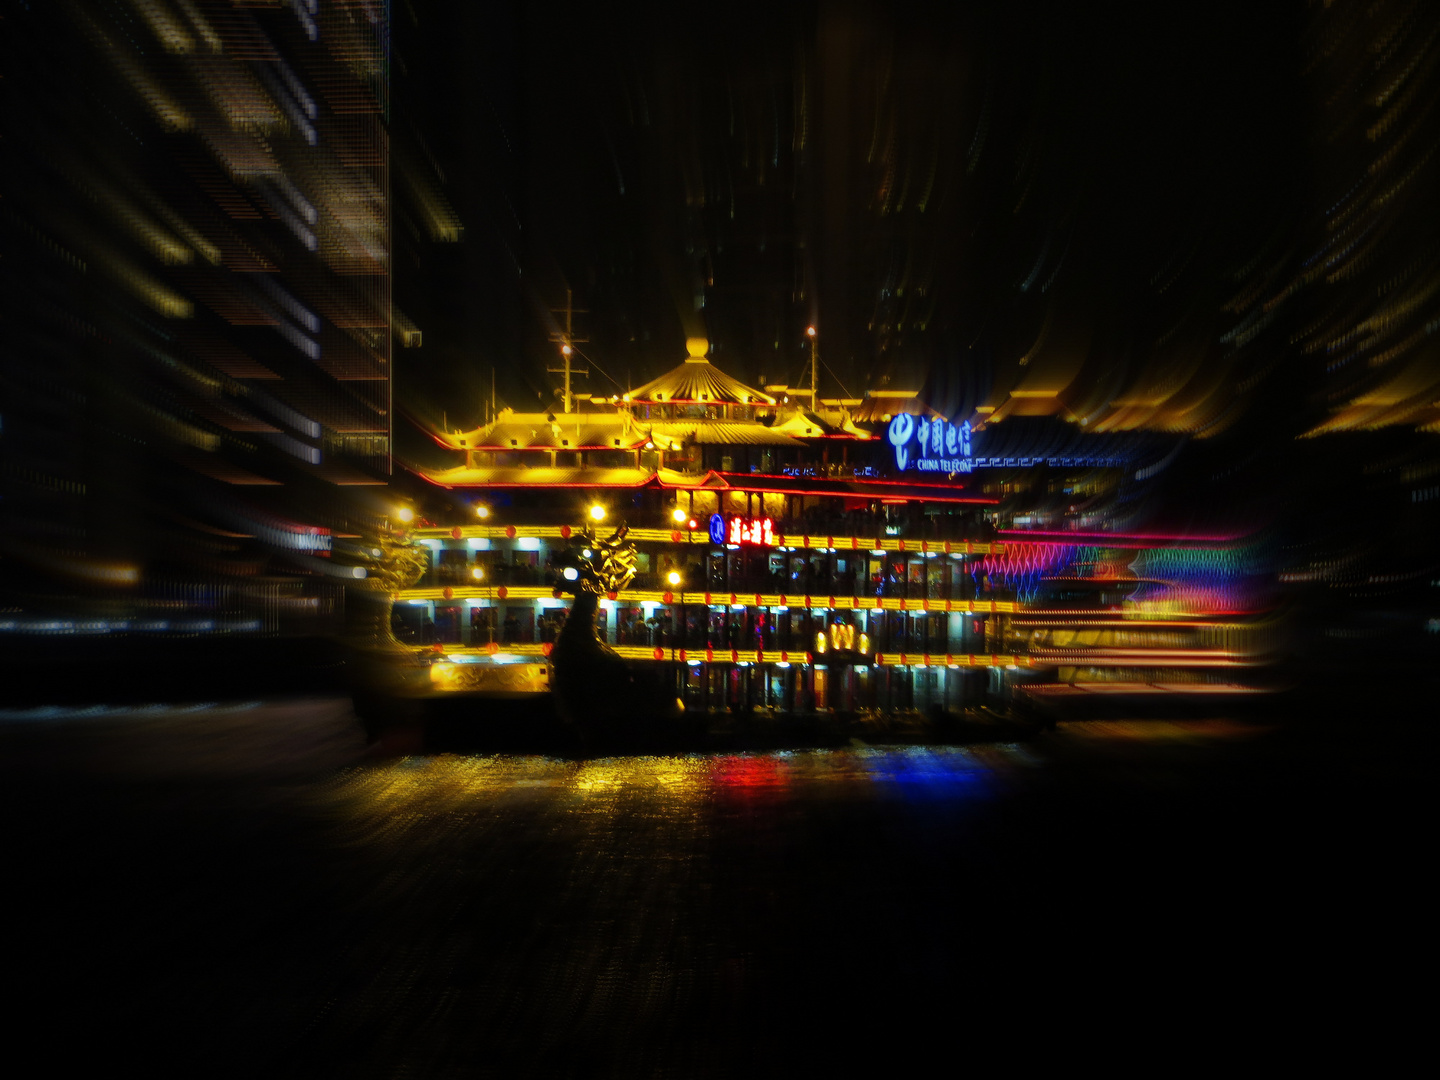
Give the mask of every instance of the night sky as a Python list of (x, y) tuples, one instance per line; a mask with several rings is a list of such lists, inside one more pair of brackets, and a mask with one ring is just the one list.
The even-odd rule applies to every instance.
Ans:
[[(930, 387), (936, 406), (954, 416), (1027, 377), (1063, 394), (1072, 415), (1213, 370), (1207, 394), (1227, 375), (1273, 365), (1266, 340), (1242, 350), (1220, 340), (1248, 314), (1230, 302), (1264, 263), (1293, 261), (1324, 194), (1312, 151), (1323, 110), (1303, 61), (1316, 14), (1301, 4), (1108, 5), (1098, 12), (1067, 4), (883, 5), (863, 3), (653, 7), (435, 5), (396, 4), (392, 85), (397, 307), (424, 332), (423, 347), (400, 354), (398, 401), (418, 421), (469, 426), (480, 422), (493, 367), (501, 403), (528, 409), (553, 400), (553, 315), (571, 288), (593, 373), (578, 389), (609, 394), (649, 379), (681, 360), (686, 336), (708, 336), (713, 360), (742, 379), (798, 385), (806, 357), (805, 325), (820, 327), (823, 394), (857, 396), (878, 386)], [(401, 432), (401, 454), (424, 446)], [(1202, 422), (1170, 416), (1171, 430)]]

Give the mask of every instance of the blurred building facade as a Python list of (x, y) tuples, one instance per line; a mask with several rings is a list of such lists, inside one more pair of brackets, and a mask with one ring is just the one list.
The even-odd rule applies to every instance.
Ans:
[(389, 5), (382, 1), (70, 0), (53, 4), (7, 4), (2, 44), (9, 97), (4, 115), (5, 300), (0, 498), (0, 622), (9, 633), (159, 634), (330, 632), (343, 614), (343, 593), (331, 552), (376, 523), (391, 466), (390, 207), (387, 145)]

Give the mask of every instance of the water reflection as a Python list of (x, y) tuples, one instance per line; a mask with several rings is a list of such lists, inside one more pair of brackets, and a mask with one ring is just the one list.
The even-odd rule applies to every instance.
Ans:
[[(1197, 972), (1233, 971), (1274, 945), (1278, 930), (1235, 893), (1295, 910), (1333, 895), (1335, 836), (1366, 836), (1350, 847), (1357, 881), (1422, 864), (1383, 844), (1385, 822), (1426, 820), (1415, 808), (1392, 818), (1378, 770), (1354, 800), (1333, 797), (1357, 749), (1296, 757), (1244, 739), (1245, 757), (1198, 750), (1196, 738), (1241, 729), (1195, 723), (1086, 725), (1022, 745), (884, 747), (571, 760), (539, 756), (433, 756), (324, 769), (259, 767), (266, 752), (328, 762), (312, 748), (341, 708), (314, 704), (68, 717), (0, 714), (1, 748), (15, 822), (4, 848), (34, 947), (18, 968), (22, 985), (61, 973), (67, 1001), (128, 1031), (187, 1030), (211, 1052), (215, 1030), (255, 1058), (246, 1075), (759, 1076), (755, 1061), (833, 1050), (848, 1068), (856, 1039), (887, 1051), (896, 1032), (941, 1032), (1051, 992), (1059, 1002), (1083, 1000), (1096, 971), (1128, 973), (1170, 1005)], [(82, 741), (112, 767), (78, 775), (59, 767)], [(159, 752), (167, 740), (188, 732), (212, 739), (174, 759)], [(822, 1032), (798, 1021), (806, 1014), (831, 1017)], [(268, 742), (247, 719), (273, 718)]]
[(795, 751), (746, 754), (618, 757), (579, 762), (539, 756), (461, 756), (411, 757), (392, 763), (361, 766), (341, 771), (317, 789), (316, 798), (335, 819), (383, 822), (385, 828), (416, 829), (448, 824), (484, 812), (496, 815), (541, 809), (568, 817), (629, 815), (659, 821), (709, 813), (736, 802), (780, 803), (814, 794), (808, 789), (827, 787), (830, 794), (864, 801), (874, 798), (976, 799), (993, 795), (1038, 761), (1019, 745), (1004, 744), (977, 748), (929, 746)]

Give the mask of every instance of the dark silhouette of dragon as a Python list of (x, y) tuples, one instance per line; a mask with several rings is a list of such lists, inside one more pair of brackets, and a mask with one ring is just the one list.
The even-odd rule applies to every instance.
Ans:
[(552, 688), (560, 718), (582, 734), (611, 731), (637, 708), (631, 673), (619, 655), (596, 635), (596, 621), (599, 598), (625, 588), (636, 575), (636, 548), (628, 539), (628, 526), (620, 525), (608, 539), (598, 539), (592, 528), (583, 528), (557, 562), (561, 574), (555, 585), (555, 594), (571, 593), (575, 598), (551, 654), (553, 669)]

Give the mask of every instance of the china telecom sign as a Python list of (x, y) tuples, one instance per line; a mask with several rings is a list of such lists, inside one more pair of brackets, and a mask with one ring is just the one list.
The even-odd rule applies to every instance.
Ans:
[(912, 467), (919, 471), (932, 471), (950, 474), (971, 472), (974, 468), (971, 443), (971, 430), (968, 422), (958, 425), (903, 413), (894, 416), (889, 425), (888, 438), (895, 450), (897, 468), (902, 471)]

